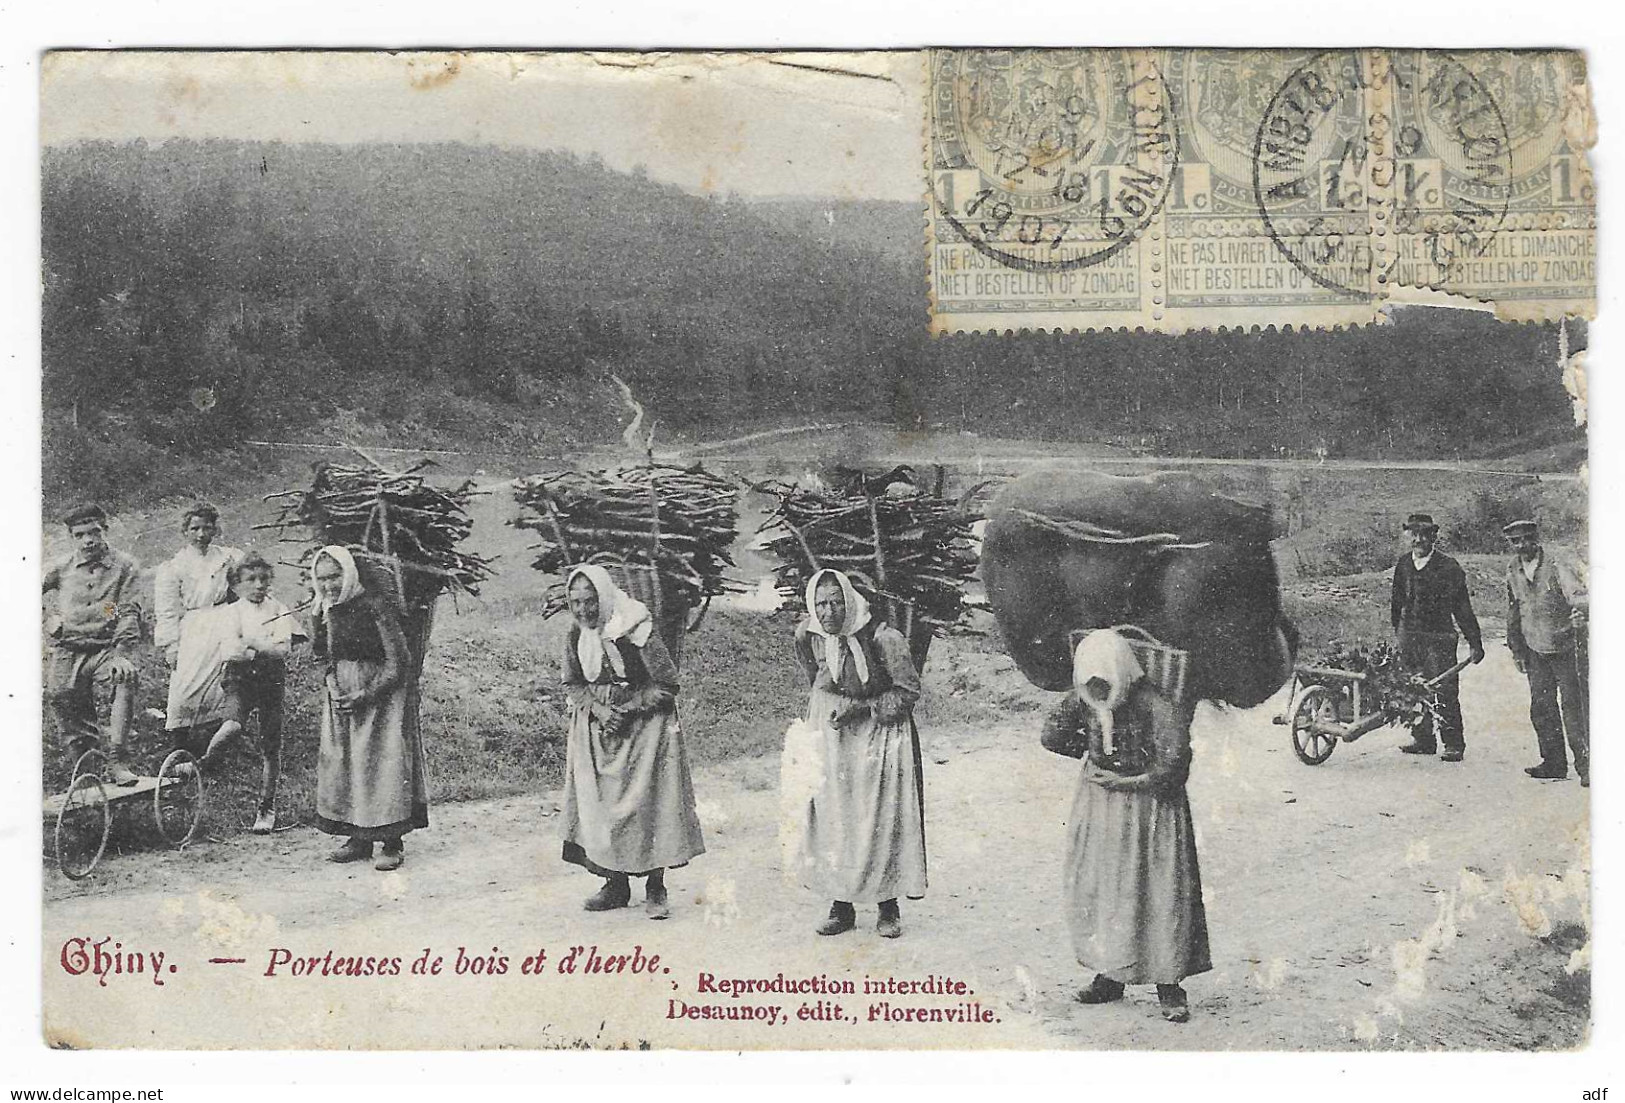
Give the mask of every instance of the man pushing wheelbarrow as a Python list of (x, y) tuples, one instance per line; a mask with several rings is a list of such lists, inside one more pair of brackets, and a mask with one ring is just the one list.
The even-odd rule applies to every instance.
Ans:
[(1274, 717), (1274, 723), (1290, 725), (1295, 753), (1306, 765), (1319, 765), (1331, 756), (1339, 742), (1352, 742), (1381, 727), (1395, 725), (1411, 730), (1413, 737), (1427, 725), (1438, 725), (1441, 708), (1440, 686), (1453, 681), (1472, 659), (1463, 659), (1431, 679), (1405, 667), (1396, 648), (1385, 643), (1371, 650), (1336, 648), (1320, 662), (1295, 666), (1287, 711)]
[(1476, 664), (1485, 659), (1481, 630), (1473, 610), (1464, 571), (1456, 560), (1437, 549), (1438, 524), (1426, 513), (1411, 513), (1404, 524), (1412, 548), (1396, 562), (1392, 582), (1391, 623), (1397, 634), (1402, 665), (1434, 683), (1438, 709), (1427, 710), (1413, 729), (1413, 740), (1399, 749), (1410, 755), (1432, 755), (1443, 744), (1442, 762), (1462, 762), (1465, 746), (1457, 673), (1465, 663), (1458, 663), (1457, 626), (1469, 645), (1469, 662)]

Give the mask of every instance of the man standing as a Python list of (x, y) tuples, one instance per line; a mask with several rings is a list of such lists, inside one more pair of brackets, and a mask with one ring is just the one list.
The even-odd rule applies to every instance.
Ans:
[(1584, 578), (1574, 565), (1543, 551), (1536, 522), (1524, 519), (1507, 525), (1503, 530), (1515, 554), (1507, 570), (1507, 642), (1519, 671), (1527, 675), (1530, 694), (1530, 715), (1537, 737), (1542, 762), (1525, 770), (1532, 778), (1563, 779), (1569, 774), (1564, 735), (1582, 786), (1589, 787), (1589, 737), (1582, 638), (1588, 618), (1589, 601)]
[[(1456, 560), (1436, 550), (1438, 527), (1429, 514), (1412, 513), (1402, 527), (1408, 534), (1412, 550), (1397, 561), (1392, 582), (1391, 623), (1398, 636), (1402, 664), (1431, 680), (1457, 664), (1457, 626), (1469, 644), (1471, 661), (1476, 664), (1484, 659), (1480, 627), (1474, 615), (1463, 569)], [(1433, 719), (1427, 716), (1414, 730), (1412, 742), (1399, 748), (1406, 754), (1434, 754), (1440, 741), (1444, 746), (1443, 762), (1461, 762), (1464, 756), (1464, 735), (1457, 676), (1452, 676), (1437, 685), (1439, 731), (1435, 732)]]
[(139, 682), (134, 652), (140, 640), (141, 610), (136, 601), (139, 567), (133, 558), (110, 548), (105, 541), (106, 515), (98, 505), (80, 506), (63, 517), (76, 551), (47, 570), (43, 578), (43, 592), (56, 591), (56, 607), (48, 628), (52, 643), (47, 665), (46, 694), (64, 740), (74, 758), (99, 742), (93, 687), (98, 684), (112, 687), (113, 699), (107, 728), (110, 777), (117, 786), (135, 785), (137, 778), (127, 764), (125, 746)]

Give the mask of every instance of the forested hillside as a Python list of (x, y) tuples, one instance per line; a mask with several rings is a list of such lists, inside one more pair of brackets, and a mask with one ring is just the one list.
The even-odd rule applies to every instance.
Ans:
[(921, 267), (906, 243), (918, 240), (918, 215), (909, 204), (763, 203), (700, 196), (572, 154), (453, 145), (353, 146), (174, 141), (159, 145), (90, 143), (50, 149), (43, 155), (44, 345), (47, 493), (101, 485), (133, 454), (149, 470), (178, 455), (208, 453), (246, 437), (323, 433), (338, 418), (377, 421), (429, 439), (544, 452), (612, 438), (618, 410), (605, 383), (611, 372), (631, 383), (668, 440), (680, 435), (722, 436), (792, 418), (847, 417), (1020, 436), (1115, 440), (1169, 452), (1257, 455), (1324, 448), (1332, 455), (1474, 455), (1515, 440), (1575, 437), (1557, 372), (1554, 328), (1500, 325), (1482, 314), (1410, 311), (1395, 325), (1334, 334), (1231, 333), (1173, 338), (1126, 334), (927, 339)]

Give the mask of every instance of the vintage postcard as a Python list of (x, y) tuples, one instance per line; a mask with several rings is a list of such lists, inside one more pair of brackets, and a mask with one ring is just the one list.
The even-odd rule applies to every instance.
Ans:
[(52, 52), (41, 66), (43, 1043), (70, 1049), (403, 1049), (1552, 1051), (1587, 1046), (1591, 1025), (1587, 348), (1596, 304), (1594, 126), (1583, 55), (1573, 51), (1074, 49), (805, 53)]

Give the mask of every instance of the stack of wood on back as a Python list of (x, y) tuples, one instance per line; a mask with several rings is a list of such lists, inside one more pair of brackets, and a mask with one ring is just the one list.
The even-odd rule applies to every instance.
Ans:
[(761, 531), (775, 534), (763, 547), (781, 563), (774, 571), (778, 592), (792, 606), (802, 606), (806, 583), (819, 568), (845, 571), (892, 625), (908, 637), (916, 665), (923, 666), (932, 636), (959, 623), (967, 607), (963, 585), (975, 577), (978, 561), (971, 542), (971, 527), (978, 518), (961, 503), (915, 486), (912, 470), (900, 467), (878, 476), (843, 469), (827, 487), (809, 487), (777, 481), (764, 482), (755, 488), (778, 499)]
[(739, 485), (702, 468), (649, 463), (600, 471), (564, 471), (539, 474), (519, 481), (514, 494), (523, 511), (513, 523), (540, 536), (533, 568), (559, 577), (549, 588), (544, 613), (550, 616), (566, 607), (563, 577), (569, 567), (589, 561), (604, 565), (630, 595), (649, 604), (675, 661), (684, 628), (698, 626), (688, 619), (692, 611), (703, 608), (713, 596), (742, 588), (724, 572), (734, 565), (731, 550), (737, 531)]
[(434, 487), (419, 472), (433, 463), (426, 460), (403, 472), (392, 471), (371, 460), (360, 466), (324, 462), (317, 465), (312, 487), (266, 495), (266, 501), (278, 503), (278, 519), (255, 528), (280, 530), (304, 528), (316, 542), (300, 559), (306, 565), (322, 545), (342, 545), (353, 551), (365, 590), (390, 603), (401, 617), (413, 654), (414, 673), (420, 673), (436, 600), (445, 591), (479, 594), (479, 585), (492, 574), (491, 560), (458, 547), (470, 535), (473, 525), (465, 507), (475, 492), (471, 481), (450, 489)]

